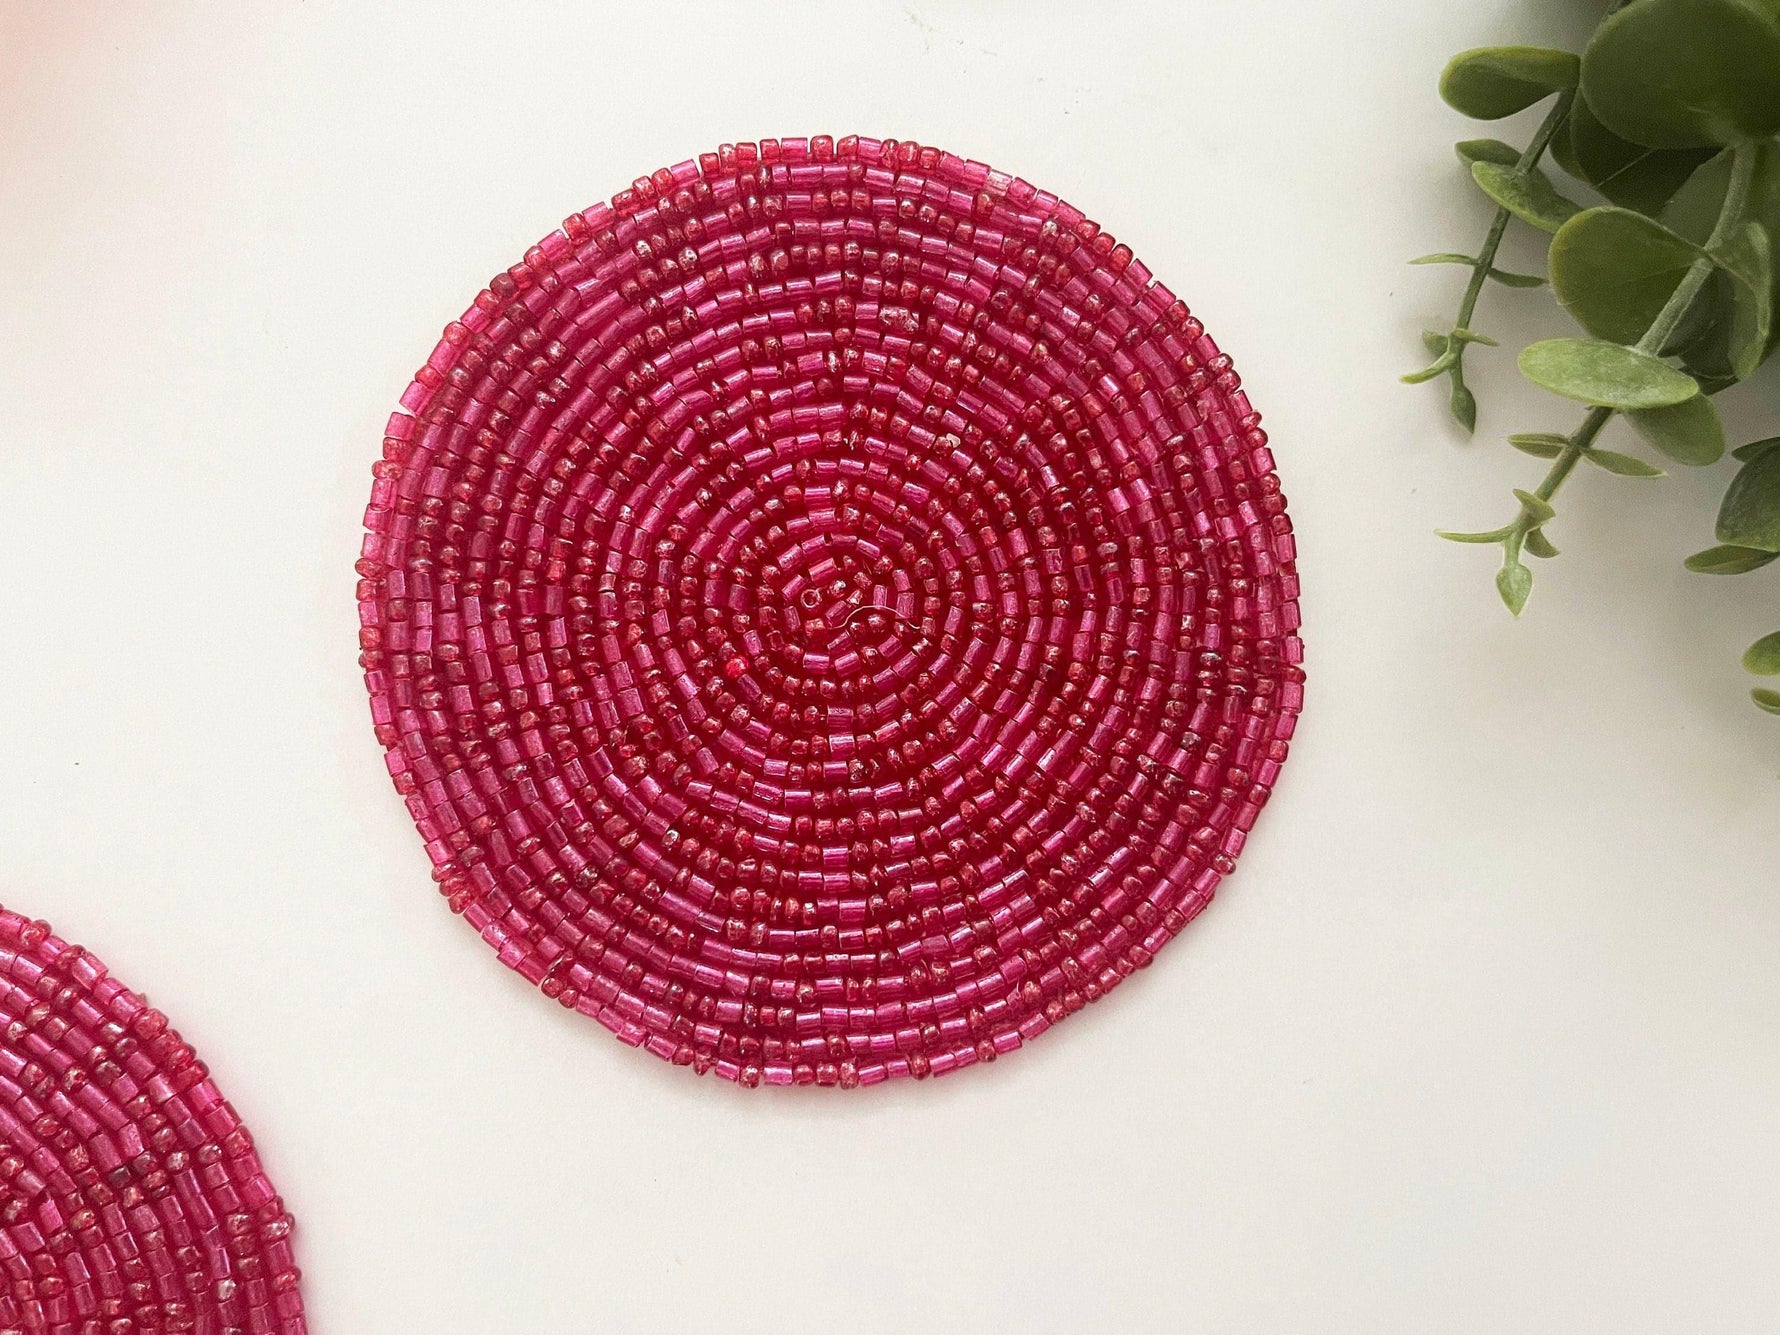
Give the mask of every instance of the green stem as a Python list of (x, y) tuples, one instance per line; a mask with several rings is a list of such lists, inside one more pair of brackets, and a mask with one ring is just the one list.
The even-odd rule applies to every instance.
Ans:
[[(1715, 263), (1707, 253), (1695, 260), (1666, 304), (1636, 346), (1638, 351), (1655, 356), (1668, 341), (1711, 274)], [(1734, 149), (1732, 167), (1726, 195), (1705, 249), (1711, 252), (1728, 241), (1743, 223), (1759, 149), (1754, 145), (1741, 145)], [(1533, 494), (1547, 503), (1555, 496), (1616, 410), (1595, 406), (1572, 433)], [(1517, 564), (1526, 534), (1540, 524), (1524, 506), (1503, 541), (1506, 565)]]
[[(1460, 305), (1455, 324), (1457, 328), (1470, 328), (1472, 316), (1512, 216), (1507, 208), (1499, 208), (1474, 265), (1472, 276)], [(1561, 94), (1551, 108), (1534, 137), (1516, 163), (1516, 172), (1526, 173), (1535, 167), (1558, 129), (1568, 115), (1574, 101), (1574, 89)]]
[(1583, 453), (1592, 446), (1594, 440), (1614, 414), (1615, 409), (1598, 407), (1592, 409), (1573, 433), (1546, 476), (1533, 493), (1546, 501), (1550, 501), (1580, 460)]
[[(1470, 329), (1475, 310), (1513, 214), (1507, 208), (1498, 208), (1472, 267), (1472, 273), (1458, 309), (1454, 324), (1454, 329)], [(1569, 113), (1575, 98), (1575, 90), (1567, 90), (1557, 98), (1532, 140), (1517, 161), (1516, 170), (1525, 174), (1536, 166)], [(1463, 359), (1466, 345), (1461, 343), (1452, 349), (1453, 360), (1448, 373), (1457, 389), (1463, 389)]]
[[(1743, 143), (1733, 149), (1732, 166), (1726, 194), (1712, 232), (1705, 245), (1705, 252), (1714, 251), (1729, 241), (1742, 224), (1757, 161), (1758, 146)], [(1693, 261), (1677, 288), (1636, 347), (1639, 352), (1657, 355), (1673, 333), (1711, 274), (1716, 264), (1709, 253), (1703, 253)]]

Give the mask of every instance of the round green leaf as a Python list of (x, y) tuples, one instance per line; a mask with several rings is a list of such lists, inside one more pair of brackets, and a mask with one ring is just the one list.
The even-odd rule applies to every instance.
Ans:
[(1758, 707), (1771, 714), (1780, 714), (1780, 693), (1766, 688), (1756, 688), (1751, 690), (1751, 698)]
[(1493, 120), (1509, 116), (1554, 93), (1576, 86), (1581, 63), (1574, 53), (1524, 46), (1473, 48), (1452, 58), (1439, 81), (1441, 97), (1456, 110), (1475, 119)]
[(1600, 340), (1571, 338), (1545, 340), (1528, 345), (1519, 355), (1519, 367), (1529, 380), (1559, 395), (1597, 406), (1627, 409), (1660, 407), (1683, 401), (1698, 393), (1698, 386), (1690, 377), (1657, 359), (1631, 348)]
[(1727, 150), (1715, 155), (1694, 172), (1657, 215), (1667, 228), (1700, 246), (1705, 245), (1715, 226), (1728, 189), (1733, 153)]
[(1710, 399), (1702, 395), (1697, 395), (1680, 403), (1664, 407), (1631, 411), (1627, 415), (1633, 426), (1645, 439), (1676, 462), (1692, 466), (1709, 465), (1722, 457), (1725, 450), (1724, 432), (1717, 410)]
[(1720, 542), (1771, 552), (1780, 552), (1780, 450), (1760, 453), (1743, 465), (1727, 490), (1722, 501), (1715, 534)]
[(1712, 258), (1733, 279), (1734, 289), (1732, 316), (1728, 333), (1728, 349), (1733, 373), (1740, 379), (1748, 378), (1761, 363), (1768, 349), (1772, 314), (1773, 274), (1768, 234), (1759, 222), (1749, 219), (1724, 246), (1712, 252)]
[(1688, 557), (1684, 562), (1686, 568), (1697, 573), (1724, 574), (1742, 574), (1758, 569), (1780, 558), (1780, 554), (1729, 545), (1714, 547)]
[(1573, 216), (1559, 230), (1551, 243), (1549, 263), (1554, 294), (1575, 319), (1593, 335), (1616, 343), (1635, 344), (1654, 322), (1700, 253), (1696, 246), (1648, 218), (1627, 209), (1609, 206), (1588, 209)]
[(1471, 167), (1473, 178), (1486, 195), (1519, 218), (1547, 232), (1555, 232), (1579, 210), (1577, 205), (1557, 192), (1548, 177), (1536, 167), (1524, 172), (1490, 161), (1477, 161)]
[(1780, 446), (1780, 435), (1751, 442), (1732, 451), (1732, 456), (1740, 461), (1751, 460)]
[(1693, 308), (1681, 323), (1688, 336), (1685, 343), (1671, 339), (1672, 348), (1678, 347), (1682, 367), (1702, 385), (1702, 393), (1713, 393), (1738, 381), (1731, 363), (1730, 338), (1734, 315), (1734, 282), (1721, 270), (1714, 269)]
[(1749, 647), (1743, 655), (1742, 664), (1750, 674), (1769, 676), (1780, 675), (1780, 632), (1773, 632), (1764, 636)]
[[(1728, 186), (1731, 168), (1731, 153), (1722, 153), (1699, 169), (1664, 210), (1664, 222), (1680, 234), (1703, 245), (1712, 231)], [(1747, 204), (1747, 218), (1762, 224), (1771, 246), (1780, 236), (1780, 140), (1773, 140), (1743, 150), (1756, 155)], [(1780, 309), (1780, 265), (1770, 265), (1770, 310)], [(1780, 327), (1770, 329), (1768, 350), (1769, 354), (1780, 341)]]
[(1638, 0), (1606, 18), (1596, 30), (1582, 62), (1581, 89), (1593, 113), (1609, 129), (1624, 139), (1655, 148), (1682, 149), (1765, 138), (1780, 130), (1780, 19), (1765, 0)]
[[(1665, 226), (1697, 244), (1705, 245), (1717, 221), (1730, 179), (1733, 155), (1729, 150), (1719, 153), (1700, 166), (1662, 210), (1660, 217)], [(1755, 155), (1747, 204), (1747, 216), (1763, 223), (1771, 237), (1780, 232), (1780, 142), (1768, 142), (1744, 150)]]
[[(1665, 357), (1687, 354), (1691, 350), (1704, 348), (1723, 335), (1717, 327), (1721, 322), (1728, 326), (1731, 317), (1733, 293), (1730, 279), (1722, 271), (1715, 269), (1709, 273), (1705, 282), (1660, 350), (1658, 355)], [(1728, 354), (1724, 366), (1725, 373), (1729, 375)]]
[(1591, 185), (1613, 203), (1647, 214), (1655, 214), (1712, 153), (1710, 148), (1675, 150), (1655, 149), (1623, 139), (1603, 125), (1584, 99), (1576, 100), (1564, 127), (1553, 140), (1553, 153), (1568, 172)]

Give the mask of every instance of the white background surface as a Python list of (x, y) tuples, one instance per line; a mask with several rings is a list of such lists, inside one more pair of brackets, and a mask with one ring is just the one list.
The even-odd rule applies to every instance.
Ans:
[[(1495, 602), (1489, 554), (1433, 541), (1436, 525), (1494, 526), (1540, 468), (1500, 444), (1504, 431), (1564, 427), (1574, 414), (1516, 383), (1508, 351), (1471, 354), (1485, 429), (1468, 445), (1445, 423), (1441, 389), (1396, 385), (1463, 275), (1402, 265), (1414, 253), (1473, 246), (1487, 219), (1447, 148), (1466, 128), (1433, 90), (1446, 55), (1485, 41), (1577, 41), (1594, 7), (1529, 0), (1026, 4), (664, 5), (3, 2), (0, 37), (0, 897), (91, 948), (172, 1014), (248, 1121), (296, 1216), (315, 1331), (1757, 1331), (1780, 1322), (1780, 891), (1774, 873), (1780, 730), (1748, 706), (1734, 656), (1775, 621), (1772, 578), (1715, 581), (1682, 572), (1731, 465), (1654, 485), (1584, 475), (1567, 490), (1527, 619), (1514, 625)], [(1300, 538), (1310, 695), (1291, 763), (1234, 879), (1154, 968), (1017, 1057), (943, 1081), (862, 1092), (742, 1091), (668, 1067), (538, 997), (445, 909), (374, 743), (356, 663), (352, 562), (383, 420), (448, 319), (563, 215), (725, 139), (852, 131), (919, 139), (990, 161), (1062, 194), (1123, 238), (1205, 318), (1267, 417)], [(1563, 327), (1545, 296), (1492, 289), (1479, 322), (1510, 341)], [(1773, 372), (1726, 407), (1752, 432)]]

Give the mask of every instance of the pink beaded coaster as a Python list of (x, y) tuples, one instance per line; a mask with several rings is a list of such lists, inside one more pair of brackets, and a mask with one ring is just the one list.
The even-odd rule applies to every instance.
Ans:
[(46, 925), (0, 909), (0, 1277), (0, 1332), (179, 1332), (299, 1335), (306, 1329), (289, 1235), (292, 1224), (243, 1127), (191, 1049), (145, 1001), (113, 979), (92, 955), (51, 935)]
[(1270, 793), (1302, 700), (1294, 547), (1266, 438), (1230, 364), (1198, 322), (1123, 246), (1058, 198), (976, 162), (908, 142), (819, 137), (734, 145), (653, 174), (545, 237), (452, 323), (387, 426), (358, 565), (362, 657), (377, 734), (448, 899), (510, 966), (559, 1001), (672, 1062), (750, 1084), (858, 1085), (947, 1072), (1015, 1049), (1140, 968), (1208, 902)]

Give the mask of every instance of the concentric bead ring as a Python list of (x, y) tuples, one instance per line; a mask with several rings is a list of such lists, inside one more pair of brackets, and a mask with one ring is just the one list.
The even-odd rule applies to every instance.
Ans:
[(0, 909), (0, 1332), (111, 1335), (189, 1332), (205, 1335), (301, 1335), (306, 1328), (290, 1238), (293, 1223), (261, 1165), (251, 1137), (191, 1049), (158, 1011), (112, 978), (91, 954), (52, 935), (46, 925)]
[(451, 907), (543, 992), (672, 1062), (750, 1084), (859, 1085), (950, 1071), (1015, 1049), (1142, 966), (1205, 905), (1242, 846), (1283, 762), (1302, 694), (1293, 540), (1264, 434), (1226, 355), (1130, 252), (1062, 200), (986, 166), (908, 142), (818, 137), (732, 145), (649, 176), (540, 241), (451, 324), (387, 426), (358, 567), (362, 659), (378, 738)]

